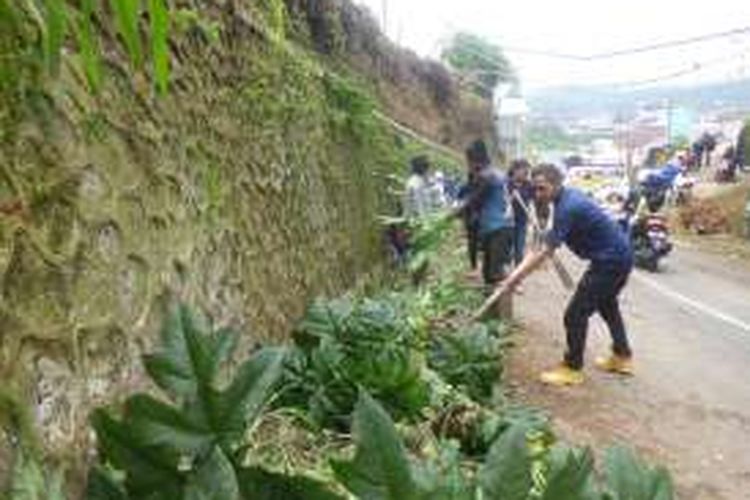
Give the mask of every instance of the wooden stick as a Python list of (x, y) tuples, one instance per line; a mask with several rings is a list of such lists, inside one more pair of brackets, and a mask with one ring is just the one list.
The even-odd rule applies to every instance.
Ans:
[(471, 317), (471, 321), (478, 321), (485, 317), (492, 308), (496, 302), (500, 300), (506, 294), (511, 291), (510, 288), (505, 285), (501, 285), (493, 291), (493, 292), (485, 301), (482, 305)]
[[(507, 285), (501, 283), (485, 301), (482, 305), (471, 317), (471, 321), (479, 321), (487, 314), (498, 301), (511, 291)], [(554, 253), (551, 257), (555, 271), (565, 288), (569, 290), (573, 289), (575, 285), (571, 276), (563, 264)], [(534, 227), (537, 231), (541, 232), (540, 226), (538, 220), (535, 216), (529, 209), (516, 190), (513, 195), (527, 214), (527, 217), (531, 220)]]
[[(576, 286), (571, 276), (557, 255), (553, 254), (551, 258), (553, 263), (553, 266), (559, 278), (566, 289), (571, 290)], [(513, 196), (523, 209), (527, 216), (532, 222), (532, 224), (536, 231), (541, 233), (541, 228), (535, 213), (530, 210), (523, 199), (517, 191), (513, 191)]]

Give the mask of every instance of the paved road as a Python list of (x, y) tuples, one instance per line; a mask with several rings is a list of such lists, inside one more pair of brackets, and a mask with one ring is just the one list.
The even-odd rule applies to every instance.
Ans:
[[(542, 272), (531, 278), (523, 296), (516, 298), (516, 312), (529, 330), (512, 359), (511, 368), (520, 398), (549, 410), (559, 431), (567, 438), (601, 447), (618, 441), (632, 444), (655, 460), (665, 463), (673, 469), (681, 500), (750, 500), (750, 265), (679, 247), (667, 262), (666, 268), (659, 274), (636, 272), (624, 294), (623, 310), (636, 355), (637, 377), (625, 380), (595, 371), (591, 366), (595, 354), (608, 352), (609, 339), (605, 327), (598, 318), (592, 322), (588, 352), (587, 383), (581, 387), (566, 389), (547, 388), (536, 382), (538, 372), (556, 363), (564, 347), (561, 317), (567, 295), (551, 272)], [(570, 262), (579, 273), (583, 269), (570, 258)]]

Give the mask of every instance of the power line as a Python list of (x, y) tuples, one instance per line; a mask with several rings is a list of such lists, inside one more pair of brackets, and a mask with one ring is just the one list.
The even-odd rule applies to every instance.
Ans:
[(626, 82), (609, 84), (618, 87), (637, 87), (674, 79), (684, 76), (700, 72), (717, 65), (740, 58), (746, 51), (742, 51), (731, 55), (700, 62), (694, 62), (691, 67), (682, 69), (677, 71), (649, 78), (645, 79)]
[[(600, 84), (614, 87), (625, 88), (633, 88), (647, 86), (653, 84), (676, 79), (685, 76), (703, 71), (710, 68), (732, 60), (741, 58), (746, 52), (744, 51), (730, 55), (701, 62), (694, 62), (690, 67), (667, 73), (639, 80), (632, 80), (620, 82), (605, 82)], [(493, 72), (483, 72), (472, 72), (463, 74), (459, 85), (464, 88), (471, 86), (481, 88), (492, 93), (493, 89), (476, 78), (481, 74)]]
[[(592, 62), (604, 59), (620, 57), (628, 55), (650, 52), (688, 45), (744, 34), (750, 34), (750, 26), (735, 29), (712, 33), (686, 38), (656, 43), (618, 50), (587, 55), (581, 55), (525, 48), (516, 46), (508, 46), (498, 45), (503, 52), (518, 52), (583, 62)], [(716, 59), (700, 63), (693, 63), (691, 67), (670, 73), (640, 80), (606, 84), (619, 87), (637, 87), (674, 79), (704, 70), (708, 67), (724, 61), (740, 57), (744, 52), (725, 58)], [(465, 75), (467, 82), (471, 84), (489, 89), (477, 80), (480, 75), (495, 73), (495, 71), (483, 71), (479, 70)], [(497, 61), (491, 59), (488, 55), (470, 47), (463, 47), (463, 49), (490, 64), (496, 65)], [(509, 61), (511, 72), (515, 74), (512, 62)], [(438, 42), (438, 47), (446, 42)]]
[(583, 62), (588, 61), (588, 57), (583, 56), (558, 52), (539, 49), (526, 48), (515, 46), (501, 46), (503, 51), (542, 56), (545, 57), (559, 59), (571, 60)]
[(585, 55), (574, 54), (515, 46), (501, 46), (504, 51), (511, 52), (523, 53), (561, 59), (573, 60), (583, 62), (588, 62), (619, 57), (671, 48), (699, 43), (733, 36), (750, 33), (750, 26), (740, 28), (697, 36), (693, 37), (662, 42), (622, 49)]
[(692, 37), (683, 39), (657, 43), (626, 49), (600, 53), (587, 56), (587, 60), (605, 59), (646, 52), (699, 43), (712, 40), (750, 33), (750, 26), (731, 30)]
[[(501, 51), (508, 52), (516, 52), (537, 55), (554, 58), (585, 62), (589, 62), (660, 50), (694, 44), (744, 34), (750, 34), (750, 26), (675, 40), (644, 45), (618, 50), (588, 55), (579, 55), (553, 51), (533, 49), (515, 46), (500, 46)], [(463, 50), (472, 54), (490, 64), (497, 64), (497, 61), (491, 59), (485, 54), (470, 47), (464, 47)], [(677, 74), (667, 76), (671, 79), (692, 72), (691, 70), (683, 71)], [(513, 72), (513, 66), (511, 62), (510, 67)], [(647, 79), (644, 83), (649, 83)]]

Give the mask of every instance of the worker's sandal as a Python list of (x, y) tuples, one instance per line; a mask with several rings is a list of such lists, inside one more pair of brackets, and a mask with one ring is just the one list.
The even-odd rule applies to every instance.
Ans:
[(625, 375), (632, 375), (634, 374), (632, 358), (618, 355), (617, 354), (613, 354), (607, 357), (598, 357), (595, 362), (596, 367), (603, 371)]
[(569, 386), (582, 384), (584, 381), (584, 376), (582, 370), (576, 370), (563, 363), (558, 367), (549, 371), (543, 372), (540, 377), (541, 382), (549, 385), (562, 386)]

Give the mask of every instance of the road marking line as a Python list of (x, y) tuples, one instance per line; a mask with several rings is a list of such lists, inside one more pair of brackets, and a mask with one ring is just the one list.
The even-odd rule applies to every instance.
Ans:
[(658, 291), (666, 296), (683, 303), (700, 312), (719, 320), (732, 325), (750, 334), (750, 325), (734, 317), (724, 313), (712, 307), (685, 296), (665, 286), (650, 278), (646, 277), (640, 273), (633, 273), (634, 278)]

